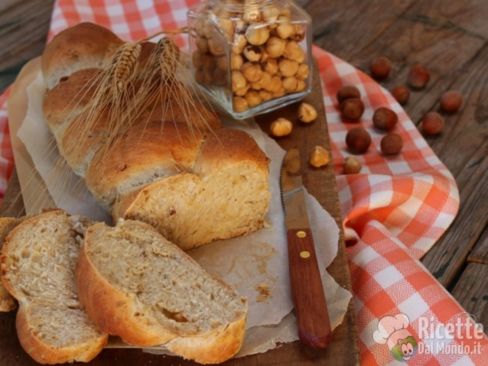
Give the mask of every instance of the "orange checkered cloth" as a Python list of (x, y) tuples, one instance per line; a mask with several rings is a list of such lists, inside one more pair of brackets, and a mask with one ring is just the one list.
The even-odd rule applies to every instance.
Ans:
[[(419, 262), (419, 258), (426, 253), (451, 224), (458, 210), (459, 198), (455, 180), (429, 147), (405, 112), (389, 93), (367, 76), (347, 63), (318, 48), (312, 50), (319, 66), (329, 127), (346, 234), (350, 238), (355, 238), (356, 244), (348, 248), (354, 295), (353, 302), (359, 335), (358, 340), (361, 362), (365, 365), (395, 365), (401, 360), (411, 365), (487, 365), (484, 353), (488, 352), (488, 340), (484, 334), (478, 334), (474, 321), (452, 297)], [(121, 37), (128, 40), (140, 39), (164, 29), (174, 29), (186, 25), (186, 12), (197, 0), (144, 1), (140, 0), (57, 0), (54, 7), (49, 38), (65, 28), (82, 21), (95, 22), (111, 29)], [(353, 84), (359, 88), (367, 107), (361, 122), (370, 132), (373, 142), (367, 154), (358, 157), (364, 165), (360, 174), (346, 176), (342, 174), (343, 161), (348, 155), (344, 142), (347, 130), (353, 126), (341, 122), (337, 108), (336, 93), (341, 86)], [(404, 148), (400, 156), (385, 157), (379, 153), (380, 134), (371, 127), (373, 110), (386, 105), (398, 114), (399, 120), (396, 130), (403, 138)], [(0, 174), (0, 192), (4, 192), (8, 178), (13, 166), (5, 107), (6, 96), (0, 98)]]

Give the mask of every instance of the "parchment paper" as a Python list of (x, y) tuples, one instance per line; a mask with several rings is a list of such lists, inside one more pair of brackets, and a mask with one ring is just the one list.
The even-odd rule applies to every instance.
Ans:
[[(266, 228), (248, 236), (220, 241), (192, 250), (189, 254), (193, 257), (207, 270), (220, 276), (228, 283), (236, 287), (239, 293), (247, 297), (249, 302), (246, 340), (239, 356), (262, 352), (274, 347), (279, 343), (289, 342), (298, 339), (289, 287), (287, 248), (279, 190), (279, 172), (284, 151), (253, 122), (249, 122), (236, 126), (235, 121), (231, 126), (242, 129), (252, 136), (270, 159), (270, 186), (272, 197)], [(52, 136), (43, 118), (42, 105), (44, 85), (40, 72), (33, 82), (27, 87), (28, 105), (26, 116), (18, 131), (18, 136), (25, 146), (56, 205), (73, 214), (81, 214), (95, 219), (108, 221), (110, 216), (99, 207), (84, 185), (83, 180), (75, 175), (59, 155)], [(351, 295), (348, 291), (340, 287), (325, 270), (337, 254), (339, 230), (334, 220), (320, 205), (314, 197), (306, 193), (307, 206), (328, 305), (329, 314), (333, 328), (340, 324), (346, 312)], [(39, 209), (39, 203), (31, 205), (27, 202), (26, 207), (27, 214), (34, 213), (29, 208)], [(147, 348), (151, 352), (164, 352), (164, 347)], [(120, 342), (112, 342), (111, 347), (128, 347)], [(29, 190), (35, 188), (24, 184)]]

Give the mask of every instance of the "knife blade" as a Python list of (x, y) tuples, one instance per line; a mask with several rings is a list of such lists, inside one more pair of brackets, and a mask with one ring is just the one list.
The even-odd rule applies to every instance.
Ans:
[(325, 348), (331, 340), (331, 333), (329, 316), (316, 256), (313, 237), (308, 219), (304, 188), (302, 180), (300, 164), (300, 155), (298, 149), (290, 149), (285, 156), (281, 170), (280, 180), (282, 200), (285, 216), (285, 224), (287, 232), (290, 278), (291, 288), (300, 340), (305, 344), (314, 348)]

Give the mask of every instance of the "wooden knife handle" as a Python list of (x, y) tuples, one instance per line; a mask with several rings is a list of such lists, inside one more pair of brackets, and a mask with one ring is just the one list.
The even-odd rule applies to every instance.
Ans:
[(289, 263), (291, 287), (298, 327), (300, 340), (305, 344), (315, 348), (325, 348), (330, 341), (331, 335), (330, 322), (315, 251), (312, 234), (310, 229), (291, 229), (287, 231), (288, 245)]

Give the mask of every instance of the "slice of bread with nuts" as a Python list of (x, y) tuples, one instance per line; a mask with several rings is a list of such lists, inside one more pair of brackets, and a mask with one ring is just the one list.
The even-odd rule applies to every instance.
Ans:
[(87, 229), (77, 268), (77, 281), (80, 300), (90, 317), (107, 333), (120, 336), (126, 343), (142, 346), (164, 345), (172, 352), (185, 358), (206, 364), (223, 362), (238, 352), (244, 339), (247, 305), (246, 300), (240, 297), (235, 290), (210, 275), (178, 247), (168, 241), (150, 225), (134, 220), (120, 220), (115, 228), (101, 223), (95, 224)]
[(12, 230), (8, 235), (2, 249), (1, 264), (3, 286), (20, 302), (16, 320), (17, 333), (22, 347), (38, 363), (49, 364), (78, 361), (87, 362), (93, 359), (102, 349), (107, 342), (108, 336), (100, 331), (84, 312), (78, 299), (75, 278), (75, 269), (82, 240), (83, 223), (70, 216), (61, 210), (52, 210), (27, 219)]
[[(12, 229), (22, 222), (22, 218), (4, 217), (0, 217), (0, 248), (2, 247), (6, 237)], [(14, 310), (16, 307), (16, 303), (14, 299), (0, 282), (0, 312), (8, 312)]]

